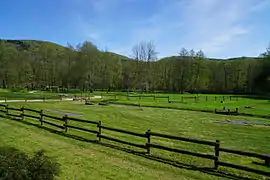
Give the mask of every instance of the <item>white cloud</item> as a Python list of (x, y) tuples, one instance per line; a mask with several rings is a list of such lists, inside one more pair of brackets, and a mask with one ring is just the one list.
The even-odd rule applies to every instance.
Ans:
[[(156, 13), (142, 21), (134, 22), (133, 20), (131, 28), (126, 28), (125, 35), (118, 38), (127, 39), (129, 43), (123, 43), (121, 39), (117, 42), (106, 42), (106, 39), (100, 39), (105, 35), (112, 36), (111, 32), (107, 32), (99, 27), (95, 27), (88, 22), (82, 22), (81, 24), (82, 30), (81, 31), (85, 36), (94, 39), (99, 42), (105, 43), (104, 46), (109, 44), (109, 49), (122, 54), (129, 55), (133, 46), (143, 40), (148, 41), (153, 40), (156, 44), (161, 57), (172, 55), (176, 55), (183, 46), (189, 49), (200, 49), (210, 56), (222, 56), (230, 51), (230, 47), (234, 44), (252, 33), (252, 24), (245, 23), (245, 21), (252, 13), (260, 10), (270, 5), (269, 0), (225, 0), (227, 1), (219, 0), (169, 0), (157, 0), (155, 2), (160, 4), (160, 10)], [(112, 12), (117, 13), (117, 8), (122, 8), (122, 3), (128, 1), (122, 0), (98, 0), (89, 2), (97, 13), (101, 13)], [(129, 3), (135, 3), (140, 0), (129, 0)], [(129, 18), (127, 13), (127, 19)]]
[(205, 54), (215, 55), (219, 54), (238, 38), (240, 38), (248, 34), (250, 27), (241, 22), (248, 16), (248, 10), (253, 7), (254, 1), (250, 0), (230, 0), (226, 1), (214, 0), (192, 0), (188, 1), (170, 1), (171, 3), (163, 7), (159, 13), (154, 15), (145, 21), (149, 25), (146, 27), (140, 27), (133, 30), (131, 44), (127, 46), (131, 49), (131, 46), (141, 40), (156, 40), (158, 49), (161, 53), (161, 56), (164, 56), (176, 54), (180, 50), (180, 46), (190, 48), (201, 49), (207, 53)]

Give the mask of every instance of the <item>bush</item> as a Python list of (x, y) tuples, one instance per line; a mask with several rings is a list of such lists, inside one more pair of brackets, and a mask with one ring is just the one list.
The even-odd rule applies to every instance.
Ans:
[(0, 179), (3, 180), (53, 180), (55, 176), (59, 174), (60, 172), (60, 165), (52, 159), (45, 155), (44, 151), (39, 151), (31, 158), (26, 154), (17, 149), (10, 147), (0, 147)]

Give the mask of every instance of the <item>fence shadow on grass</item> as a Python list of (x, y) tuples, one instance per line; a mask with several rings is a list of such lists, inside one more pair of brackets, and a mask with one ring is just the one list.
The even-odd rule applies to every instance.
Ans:
[(11, 118), (9, 119), (17, 122), (21, 122), (23, 124), (32, 126), (37, 127), (44, 130), (49, 132), (52, 133), (76, 140), (95, 144), (114, 149), (118, 150), (138, 156), (151, 160), (162, 163), (166, 164), (179, 168), (188, 170), (199, 171), (206, 174), (213, 175), (219, 177), (231, 179), (236, 180), (254, 180), (256, 179), (240, 176), (235, 174), (214, 170), (213, 168), (207, 167), (200, 167), (173, 160), (158, 156), (148, 154), (145, 152), (137, 151), (127, 148), (102, 142), (98, 142), (97, 140), (91, 140), (75, 135), (66, 133), (62, 131), (55, 130), (48, 127), (43, 126), (26, 121), (23, 121), (19, 119), (15, 118)]

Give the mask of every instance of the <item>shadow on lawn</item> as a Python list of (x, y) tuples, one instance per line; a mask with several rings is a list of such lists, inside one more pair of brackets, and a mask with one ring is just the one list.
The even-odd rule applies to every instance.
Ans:
[(40, 128), (49, 132), (53, 133), (66, 137), (85, 142), (88, 142), (100, 145), (106, 147), (114, 149), (119, 150), (138, 156), (148, 159), (152, 160), (166, 164), (168, 164), (175, 167), (184, 169), (188, 170), (199, 171), (207, 174), (225, 178), (236, 180), (254, 180), (256, 179), (236, 175), (236, 174), (231, 173), (212, 169), (214, 168), (206, 167), (199, 167), (181, 162), (176, 161), (162, 157), (149, 154), (145, 152), (132, 150), (131, 149), (118, 146), (102, 142), (98, 142), (97, 140), (91, 140), (84, 138), (80, 136), (70, 134), (60, 131), (52, 129), (48, 127), (43, 126), (29, 122), (20, 120), (21, 119), (13, 118), (9, 118), (14, 121), (19, 122), (18, 121), (24, 124), (34, 126)]

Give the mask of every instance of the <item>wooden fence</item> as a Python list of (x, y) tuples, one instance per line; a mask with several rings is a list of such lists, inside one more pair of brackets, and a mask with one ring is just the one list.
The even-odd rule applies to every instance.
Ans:
[(117, 96), (126, 96), (126, 99), (129, 100), (131, 99), (129, 98), (137, 98), (140, 100), (143, 98), (153, 98), (153, 100), (161, 99), (165, 99), (169, 102), (167, 103), (182, 103), (186, 100), (194, 100), (194, 102), (202, 101), (206, 101), (207, 102), (212, 99), (212, 100), (217, 101), (221, 101), (230, 100), (238, 101), (238, 96), (179, 96), (177, 99), (176, 97), (172, 98), (171, 96), (153, 95), (132, 95), (126, 94), (128, 95), (104, 95), (107, 96), (114, 96), (116, 100), (117, 98)]
[[(208, 141), (188, 138), (153, 132), (149, 130), (144, 133), (139, 133), (126, 130), (122, 129), (114, 128), (103, 125), (101, 121), (94, 121), (79, 119), (80, 118), (69, 117), (66, 115), (62, 117), (57, 117), (50, 115), (44, 113), (43, 110), (36, 110), (23, 107), (21, 108), (13, 108), (6, 105), (0, 104), (0, 112), (5, 114), (0, 116), (7, 118), (14, 117), (19, 120), (24, 120), (25, 117), (32, 118), (38, 120), (41, 126), (45, 124), (58, 128), (67, 134), (68, 129), (74, 129), (82, 131), (96, 135), (96, 142), (101, 142), (103, 139), (144, 149), (146, 154), (151, 154), (151, 149), (159, 149), (172, 152), (213, 160), (213, 169), (217, 169), (222, 166), (228, 167), (240, 170), (242, 170), (270, 177), (270, 171), (265, 171), (258, 169), (228, 162), (224, 162), (220, 160), (221, 153), (227, 153), (244, 156), (256, 158), (264, 160), (264, 165), (270, 167), (270, 155), (259, 154), (255, 153), (229, 149), (224, 148), (220, 147), (220, 140), (212, 141)], [(204, 154), (176, 148), (172, 148), (157, 144), (151, 142), (154, 137), (164, 138), (172, 140), (177, 140), (197, 144), (208, 146), (213, 148), (213, 154)], [(145, 139), (145, 144), (140, 144), (108, 136), (103, 134), (101, 130), (105, 130), (112, 131), (127, 134)], [(83, 127), (79, 127), (68, 124), (72, 121), (93, 125), (96, 130), (90, 129)], [(62, 124), (57, 124), (48, 120), (52, 119)], [(25, 114), (26, 112), (36, 113), (36, 115)], [(21, 113), (19, 114), (12, 114), (13, 111)]]

